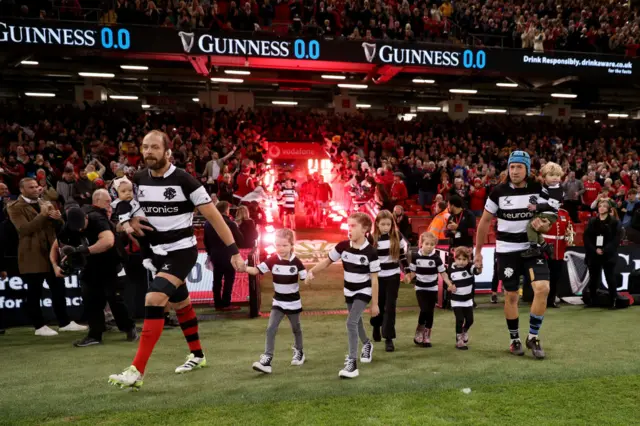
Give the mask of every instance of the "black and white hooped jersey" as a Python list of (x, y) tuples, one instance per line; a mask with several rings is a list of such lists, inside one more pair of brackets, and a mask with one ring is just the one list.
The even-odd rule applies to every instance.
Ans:
[(293, 253), (289, 259), (281, 258), (278, 254), (274, 254), (258, 265), (257, 268), (262, 275), (271, 272), (273, 276), (273, 284), (275, 293), (273, 297), (272, 307), (286, 313), (294, 314), (302, 311), (302, 307), (298, 281), (306, 279), (307, 272), (302, 263)]
[(130, 221), (132, 217), (136, 215), (137, 212), (139, 217), (143, 212), (138, 213), (141, 209), (140, 204), (135, 200), (128, 201), (116, 199), (111, 203), (112, 211), (112, 218), (120, 224)]
[(410, 266), (410, 270), (416, 274), (416, 281), (414, 287), (416, 291), (438, 291), (438, 283), (439, 273), (445, 273), (446, 269), (438, 251), (433, 249), (432, 254), (424, 255), (420, 249), (416, 252), (412, 253)]
[(383, 234), (379, 236), (377, 244), (377, 252), (380, 263), (381, 269), (379, 273), (379, 277), (384, 278), (396, 275), (400, 275), (400, 266), (402, 265), (403, 270), (408, 267), (407, 255), (408, 245), (404, 238), (400, 235), (400, 254), (398, 262), (391, 259), (390, 252), (390, 243), (389, 234)]
[(496, 186), (487, 199), (485, 206), (485, 210), (497, 217), (496, 234), (496, 253), (506, 253), (522, 251), (528, 249), (530, 245), (528, 241), (527, 232), (527, 224), (535, 215), (535, 211), (529, 211), (528, 206), (533, 198), (535, 200), (541, 191), (541, 186), (536, 183), (529, 183), (525, 188), (516, 188), (510, 182)]
[(542, 186), (542, 190), (537, 199), (537, 205), (536, 212), (544, 212), (548, 214), (557, 215), (560, 208), (563, 202), (564, 194), (563, 188), (559, 184), (552, 186), (547, 186), (546, 184)]
[(466, 266), (462, 268), (458, 267), (453, 263), (450, 268), (449, 275), (451, 282), (455, 285), (456, 289), (451, 295), (451, 307), (473, 307), (473, 286), (475, 279), (475, 275), (480, 274), (474, 265), (470, 263)]
[(355, 298), (369, 302), (372, 296), (371, 279), (371, 274), (380, 272), (380, 262), (375, 248), (366, 240), (360, 248), (354, 248), (350, 240), (343, 241), (337, 244), (329, 253), (329, 259), (334, 262), (342, 260), (344, 272), (344, 294), (347, 303), (351, 303)]
[[(133, 182), (137, 185), (137, 198), (142, 212), (156, 232), (149, 233), (149, 241), (153, 252), (159, 255), (169, 252), (193, 247), (197, 245), (193, 230), (193, 215), (196, 207), (212, 202), (211, 198), (202, 185), (192, 176), (183, 170), (171, 165), (167, 172), (161, 177), (153, 177), (147, 168), (135, 174)], [(138, 217), (143, 214), (133, 214)]]
[(281, 192), (281, 199), (283, 203), (284, 208), (289, 209), (295, 209), (295, 204), (298, 197), (296, 190), (293, 188), (283, 188)]

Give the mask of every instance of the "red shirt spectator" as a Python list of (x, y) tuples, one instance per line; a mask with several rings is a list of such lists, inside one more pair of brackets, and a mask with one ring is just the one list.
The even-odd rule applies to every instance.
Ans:
[(584, 184), (585, 191), (583, 195), (583, 202), (586, 206), (590, 206), (594, 202), (598, 195), (601, 191), (601, 186), (595, 179), (595, 172), (590, 172), (587, 180)]
[(408, 192), (404, 182), (401, 179), (402, 174), (394, 174), (394, 181), (391, 188), (391, 197), (394, 202), (400, 203), (404, 201), (408, 198)]
[(481, 179), (477, 178), (474, 181), (474, 186), (470, 188), (469, 195), (470, 193), (470, 210), (475, 212), (480, 211), (481, 213), (484, 209), (484, 206), (486, 198), (486, 188), (482, 184)]

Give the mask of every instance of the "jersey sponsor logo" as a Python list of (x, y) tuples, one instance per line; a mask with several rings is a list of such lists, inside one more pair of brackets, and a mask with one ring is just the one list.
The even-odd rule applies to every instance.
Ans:
[(179, 209), (178, 210), (178, 206), (169, 207), (165, 206), (143, 206), (142, 209), (145, 213), (154, 213), (169, 214), (178, 213)]
[(533, 212), (519, 212), (513, 213), (505, 212), (503, 215), (505, 219), (515, 220), (528, 219), (532, 218), (533, 216)]
[(139, 189), (138, 192), (138, 197), (140, 198), (144, 198), (145, 196), (145, 191), (141, 189)]
[(544, 265), (544, 259), (537, 259), (537, 263), (535, 264), (540, 265)]
[(174, 199), (177, 195), (177, 191), (173, 188), (169, 187), (170, 188), (166, 188), (163, 194), (165, 200), (170, 200)]

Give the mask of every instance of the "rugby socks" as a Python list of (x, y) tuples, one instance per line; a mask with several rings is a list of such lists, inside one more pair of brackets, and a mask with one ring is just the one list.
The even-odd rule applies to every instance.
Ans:
[(509, 332), (511, 341), (519, 340), (519, 318), (514, 318), (516, 319), (507, 319), (507, 325)]
[(145, 318), (140, 338), (140, 343), (135, 357), (132, 364), (134, 365), (141, 374), (144, 374), (145, 368), (153, 350), (162, 333), (164, 326), (164, 307), (160, 306), (145, 306)]
[(176, 311), (177, 317), (184, 335), (189, 347), (189, 349), (194, 356), (202, 359), (204, 356), (201, 346), (198, 331), (198, 322), (196, 314), (191, 303), (189, 305)]
[(544, 316), (531, 313), (530, 316), (530, 327), (528, 339), (533, 339), (531, 338), (537, 337), (543, 321)]

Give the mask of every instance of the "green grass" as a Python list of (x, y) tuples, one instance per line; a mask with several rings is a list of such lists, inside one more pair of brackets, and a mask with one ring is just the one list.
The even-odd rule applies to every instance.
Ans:
[[(640, 338), (637, 327), (640, 313), (635, 307), (624, 311), (585, 310), (577, 307), (565, 307), (547, 313), (542, 329), (543, 343), (549, 359), (537, 362), (528, 354), (520, 359), (507, 354), (508, 337), (501, 308), (478, 309), (468, 352), (455, 350), (453, 313), (437, 311), (433, 338), (434, 348), (417, 348), (412, 343), (417, 311), (401, 312), (398, 317), (397, 353), (386, 353), (377, 343), (372, 364), (360, 366), (361, 377), (351, 381), (337, 379), (347, 349), (344, 316), (302, 316), (307, 362), (302, 368), (289, 366), (292, 337), (287, 323), (283, 321), (277, 341), (273, 375), (261, 376), (250, 368), (263, 350), (266, 319), (247, 319), (201, 322), (201, 335), (211, 368), (180, 376), (172, 373), (188, 351), (180, 330), (165, 331), (149, 364), (142, 391), (134, 393), (107, 386), (107, 376), (129, 365), (137, 345), (124, 342), (121, 334), (109, 333), (103, 346), (78, 349), (70, 346), (76, 335), (65, 334), (47, 339), (33, 337), (31, 329), (13, 329), (0, 339), (0, 424), (58, 424), (76, 422), (80, 424), (279, 425), (318, 424), (336, 425), (479, 424), (559, 424), (640, 424), (638, 394), (640, 387)], [(305, 300), (305, 305), (341, 307), (340, 291), (333, 294), (333, 302)], [(526, 311), (523, 307), (521, 330), (526, 331)], [(462, 394), (461, 388), (472, 388), (471, 394)], [(410, 303), (408, 293), (403, 302)]]

